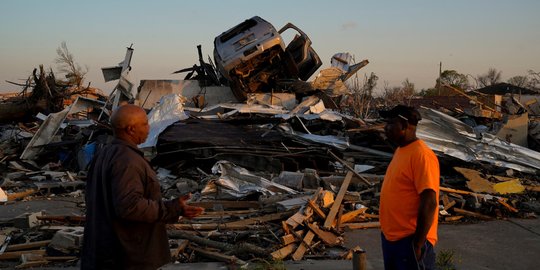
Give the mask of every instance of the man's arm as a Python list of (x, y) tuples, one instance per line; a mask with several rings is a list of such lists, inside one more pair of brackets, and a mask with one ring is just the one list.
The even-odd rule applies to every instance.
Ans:
[(426, 189), (420, 193), (420, 203), (418, 211), (417, 224), (416, 230), (414, 236), (413, 243), (416, 256), (419, 261), (421, 259), (422, 253), (421, 249), (425, 243), (427, 235), (433, 223), (433, 219), (435, 215), (438, 206), (438, 202), (436, 196), (436, 192), (431, 189)]

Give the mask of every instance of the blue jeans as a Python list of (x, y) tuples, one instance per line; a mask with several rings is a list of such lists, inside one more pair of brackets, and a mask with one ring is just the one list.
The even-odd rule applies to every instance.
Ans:
[(417, 261), (413, 246), (413, 236), (409, 236), (397, 241), (388, 241), (381, 232), (381, 237), (383, 256), (385, 268), (387, 270), (413, 270), (423, 269), (421, 270), (435, 269), (435, 253), (432, 244), (428, 241), (424, 244), (422, 256), (421, 260)]

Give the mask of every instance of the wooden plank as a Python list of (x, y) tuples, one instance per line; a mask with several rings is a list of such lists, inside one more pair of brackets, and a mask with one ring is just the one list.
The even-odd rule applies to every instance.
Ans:
[(363, 216), (367, 218), (378, 219), (379, 219), (379, 215), (374, 214), (364, 213)]
[(285, 234), (289, 234), (291, 233), (290, 230), (289, 226), (287, 225), (286, 221), (282, 220), (281, 222), (282, 226), (282, 228)]
[(509, 211), (517, 213), (518, 211), (517, 209), (513, 207), (503, 200), (502, 199), (498, 199), (498, 202), (502, 205), (506, 207)]
[(260, 211), (259, 209), (251, 209), (249, 210), (243, 210), (223, 211), (206, 211), (198, 217), (209, 218), (218, 218), (226, 216), (239, 216), (252, 214), (256, 213)]
[(7, 194), (8, 201), (14, 201), (18, 199), (20, 199), (35, 193), (39, 191), (36, 189), (30, 189), (17, 193)]
[(310, 229), (310, 232), (309, 230), (301, 243), (294, 253), (292, 257), (293, 260), (297, 261), (302, 259), (308, 247), (307, 245), (310, 245), (315, 235)]
[(271, 253), (272, 258), (275, 260), (282, 260), (286, 258), (288, 256), (295, 250), (296, 250), (297, 245), (293, 243), (290, 244), (282, 248)]
[(309, 207), (311, 207), (316, 215), (323, 219), (327, 218), (326, 217), (326, 214), (311, 200), (309, 200), (308, 203)]
[(322, 199), (321, 197), (322, 205), (325, 209), (326, 208), (330, 207), (334, 202), (334, 193), (331, 191), (326, 190), (322, 192)]
[(204, 201), (202, 202), (190, 202), (189, 205), (195, 206), (202, 207), (209, 210), (210, 212), (210, 209), (216, 209), (216, 207), (222, 209), (248, 209), (252, 208), (255, 209), (259, 209), (260, 205), (258, 201)]
[(294, 229), (301, 224), (311, 216), (307, 216), (300, 212), (298, 212), (286, 219), (286, 224), (292, 229)]
[(288, 234), (286, 235), (285, 235), (281, 237), (281, 241), (283, 245), (288, 245), (297, 241), (295, 236), (292, 234)]
[(492, 220), (493, 218), (489, 216), (484, 215), (479, 213), (474, 212), (465, 210), (458, 208), (454, 208), (453, 211), (459, 214), (465, 215), (469, 216), (474, 217), (485, 220)]
[(340, 223), (343, 224), (348, 222), (352, 220), (358, 216), (366, 212), (368, 208), (366, 207), (364, 207), (357, 210), (354, 210), (346, 213), (341, 216)]
[(319, 226), (314, 223), (313, 224), (307, 223), (308, 227), (327, 245), (332, 246), (334, 246), (340, 243), (338, 236), (331, 232), (322, 230), (319, 227)]
[(440, 191), (451, 193), (454, 193), (468, 195), (477, 195), (477, 194), (472, 192), (460, 190), (449, 188), (443, 187), (439, 187)]
[(350, 182), (353, 176), (353, 174), (350, 170), (347, 174), (335, 199), (331, 209), (327, 217), (323, 226), (323, 227), (327, 229), (331, 227), (338, 212), (341, 205), (341, 204), (343, 197), (347, 190)]
[(440, 197), (442, 197), (443, 205), (443, 206), (447, 207), (445, 206), (449, 203), (449, 199), (447, 194), (445, 194)]
[[(291, 215), (292, 211), (285, 211), (287, 212), (268, 214), (269, 215), (260, 216), (242, 220), (231, 222), (226, 223), (224, 224), (231, 225), (247, 225), (258, 224), (270, 221), (279, 220), (283, 219)], [(292, 210), (295, 211), (297, 210)]]
[(250, 225), (238, 224), (216, 223), (200, 223), (190, 224), (184, 223), (186, 224), (168, 224), (167, 227), (178, 230), (215, 230), (219, 229), (236, 230), (256, 230), (268, 227), (265, 225)]
[(445, 221), (457, 221), (463, 218), (463, 216), (448, 216), (450, 217), (445, 217)]
[(42, 260), (40, 261), (34, 261), (24, 262), (16, 266), (15, 265), (15, 269), (23, 269), (37, 267), (43, 266), (51, 262), (47, 261), (48, 260)]
[(342, 227), (349, 229), (360, 229), (375, 228), (379, 228), (380, 226), (380, 222), (376, 221), (378, 222), (373, 222), (355, 223), (351, 223), (343, 224)]
[(213, 259), (230, 264), (244, 265), (247, 263), (246, 262), (240, 259), (235, 256), (230, 256), (220, 253), (207, 250), (199, 248), (192, 246), (189, 248), (203, 256), (208, 258)]
[(51, 241), (52, 240), (43, 240), (45, 241), (28, 242), (30, 243), (17, 244), (9, 245), (6, 249), (5, 251), (14, 251), (31, 249), (39, 247), (47, 246)]
[(0, 254), (0, 260), (6, 260), (15, 259), (19, 259), (22, 254), (26, 254), (30, 253), (34, 254), (45, 255), (47, 251), (39, 249), (41, 250), (31, 250), (19, 251), (5, 252), (2, 254)]
[(448, 210), (454, 206), (455, 206), (456, 202), (455, 200), (452, 200), (444, 206), (444, 210), (446, 211)]

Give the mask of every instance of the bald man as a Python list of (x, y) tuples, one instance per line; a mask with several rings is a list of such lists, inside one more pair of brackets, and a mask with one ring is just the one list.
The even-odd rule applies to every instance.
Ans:
[(111, 122), (115, 138), (110, 144), (106, 146), (94, 157), (88, 172), (85, 201), (87, 209), (84, 236), (81, 269), (155, 269), (171, 261), (167, 235), (165, 224), (176, 222), (180, 216), (191, 218), (201, 214), (204, 209), (187, 205), (186, 201), (190, 197), (185, 197), (165, 202), (161, 197), (160, 186), (155, 173), (137, 146), (145, 141), (149, 131), (147, 116), (143, 109), (134, 105), (125, 105), (116, 109), (111, 118)]

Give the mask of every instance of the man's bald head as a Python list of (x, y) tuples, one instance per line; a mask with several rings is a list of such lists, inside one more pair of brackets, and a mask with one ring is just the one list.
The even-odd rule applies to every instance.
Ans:
[(115, 136), (118, 138), (129, 141), (136, 144), (139, 144), (145, 141), (148, 134), (148, 122), (147, 118), (146, 113), (141, 107), (131, 104), (127, 104), (117, 108), (113, 113), (111, 117), (111, 124), (113, 128)]

